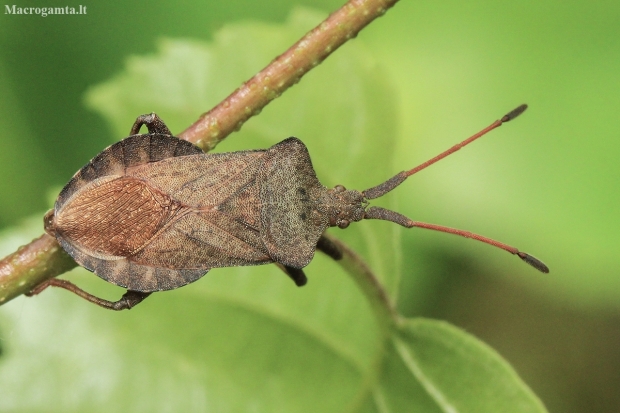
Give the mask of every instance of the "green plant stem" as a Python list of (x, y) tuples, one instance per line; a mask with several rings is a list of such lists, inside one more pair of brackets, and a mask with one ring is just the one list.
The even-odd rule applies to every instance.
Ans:
[(404, 319), (397, 311), (386, 290), (385, 290), (377, 277), (363, 259), (345, 243), (325, 232), (324, 236), (337, 246), (343, 253), (342, 259), (336, 261), (352, 277), (368, 300), (370, 304), (374, 314), (386, 337), (388, 337), (404, 323)]
[(300, 80), (302, 76), (322, 62), (327, 57), (348, 40), (355, 37), (362, 29), (393, 6), (399, 0), (351, 0), (342, 7), (333, 13), (324, 21), (308, 33), (286, 51), (211, 110), (203, 115), (193, 124), (179, 135), (180, 138), (190, 141), (206, 151), (213, 149), (217, 144), (232, 132), (238, 130), (251, 117), (258, 114), (266, 105)]
[[(232, 132), (239, 129), (243, 123), (291, 86), (299, 81), (303, 75), (316, 66), (346, 41), (356, 36), (359, 31), (394, 5), (399, 0), (350, 0), (260, 72), (211, 110), (178, 136), (200, 146), (203, 150), (208, 151)], [(0, 261), (0, 305), (28, 291), (37, 284), (66, 272), (76, 265), (51, 236), (45, 234)]]

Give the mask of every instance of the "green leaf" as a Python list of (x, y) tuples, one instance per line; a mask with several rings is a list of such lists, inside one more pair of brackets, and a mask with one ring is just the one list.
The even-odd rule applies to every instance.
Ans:
[[(307, 405), (322, 411), (338, 411), (355, 395), (360, 382), (367, 372), (362, 359), (345, 339), (333, 337), (308, 321), (270, 307), (268, 298), (281, 292), (261, 291), (260, 282), (248, 282), (245, 287), (254, 287), (262, 302), (241, 299), (234, 290), (213, 289), (206, 291), (172, 292), (165, 300), (154, 297), (129, 313), (118, 314), (99, 309), (61, 291), (45, 293), (33, 299), (19, 299), (9, 305), (3, 325), (5, 332), (10, 332), (0, 378), (3, 396), (0, 405), (3, 411), (160, 411), (164, 410), (201, 411), (279, 411), (284, 412), (307, 411)], [(376, 331), (371, 327), (366, 337), (358, 335), (358, 339), (372, 342)], [(292, 299), (298, 297), (291, 286), (287, 296)], [(362, 319), (371, 315), (361, 314)]]
[(392, 345), (384, 362), (384, 371), (375, 396), (378, 405), (383, 406), (377, 411), (388, 412), (414, 411), (455, 413), (474, 412), (545, 412), (546, 410), (540, 401), (522, 381), (511, 367), (492, 349), (472, 336), (446, 322), (418, 318), (408, 320), (397, 336), (393, 337)]

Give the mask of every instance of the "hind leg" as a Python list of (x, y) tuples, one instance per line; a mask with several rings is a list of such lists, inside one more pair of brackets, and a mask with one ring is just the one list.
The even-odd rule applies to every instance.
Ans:
[(149, 132), (151, 134), (157, 133), (172, 136), (172, 134), (168, 128), (165, 124), (155, 113), (152, 113), (139, 116), (132, 127), (130, 132), (130, 136), (138, 134), (140, 129), (142, 125), (146, 125)]
[(109, 301), (95, 296), (81, 289), (74, 284), (68, 281), (59, 279), (51, 279), (44, 282), (35, 287), (29, 292), (26, 295), (30, 297), (40, 293), (49, 286), (59, 287), (70, 291), (88, 301), (101, 307), (112, 310), (118, 311), (132, 308), (141, 302), (152, 293), (148, 292), (148, 293), (129, 290), (116, 302)]

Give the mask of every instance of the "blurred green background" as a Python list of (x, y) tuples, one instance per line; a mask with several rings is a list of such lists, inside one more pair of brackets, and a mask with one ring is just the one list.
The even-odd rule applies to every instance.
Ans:
[[(616, 120), (620, 107), (620, 2), (510, 1), (435, 2), (403, 0), (357, 37), (393, 88), (395, 113), (389, 114), (382, 129), (394, 136), (374, 136), (395, 148), (393, 159), (376, 158), (360, 181), (372, 185), (391, 175), (377, 176), (377, 164), (394, 172), (416, 165), (472, 134), (522, 102), (531, 106), (523, 117), (409, 180), (390, 197), (397, 210), (414, 219), (466, 229), (520, 247), (547, 262), (552, 272), (544, 277), (503, 252), (459, 238), (415, 229), (403, 234), (401, 285), (398, 298), (400, 311), (410, 316), (426, 316), (448, 320), (484, 340), (508, 360), (552, 412), (620, 412), (620, 265), (617, 258), (620, 245), (620, 165), (620, 123)], [(8, 230), (50, 207), (53, 194), (92, 156), (120, 137), (101, 116), (84, 106), (86, 90), (122, 72), (128, 56), (154, 54), (160, 38), (187, 38), (211, 41), (217, 30), (229, 23), (251, 20), (280, 25), (297, 4), (328, 13), (341, 5), (341, 1), (231, 1), (223, 2), (91, 2), (86, 16), (0, 16), (0, 176), (0, 227)], [(13, 335), (6, 326), (0, 333), (8, 355)], [(196, 107), (187, 115), (193, 119), (210, 107)], [(222, 150), (243, 149), (243, 142), (236, 141)], [(20, 299), (17, 315), (31, 304)], [(284, 134), (299, 135), (293, 124)], [(329, 176), (329, 182), (350, 184)]]

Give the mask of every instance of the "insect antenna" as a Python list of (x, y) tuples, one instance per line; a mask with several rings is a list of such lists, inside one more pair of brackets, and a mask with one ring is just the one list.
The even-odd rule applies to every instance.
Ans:
[[(365, 211), (364, 219), (379, 219), (394, 222), (407, 228), (418, 227), (457, 235), (476, 240), (504, 250), (518, 257), (541, 272), (548, 273), (549, 269), (543, 262), (532, 256), (513, 247), (495, 240), (471, 232), (438, 225), (414, 221), (399, 213), (379, 207), (372, 206)], [(410, 170), (401, 172), (388, 180), (376, 186), (361, 192), (366, 199), (374, 199), (382, 196), (395, 188), (409, 177), (464, 147), (492, 130), (517, 117), (527, 109), (527, 105), (523, 104), (479, 132), (458, 144)]]
[(412, 220), (403, 215), (391, 210), (373, 206), (369, 208), (365, 211), (364, 219), (379, 219), (394, 222), (407, 228), (418, 227), (437, 231), (444, 232), (469, 238), (485, 243), (504, 250), (518, 257), (538, 270), (544, 273), (549, 273), (549, 268), (541, 261), (527, 253), (520, 251), (516, 248), (492, 239), (467, 231), (439, 225), (426, 223)]
[(403, 182), (410, 176), (422, 170), (457, 151), (505, 123), (517, 117), (527, 109), (527, 105), (523, 104), (513, 110), (477, 133), (436, 156), (410, 170), (401, 172), (384, 182), (376, 186), (361, 192), (366, 199), (375, 199), (384, 195), (392, 190)]

